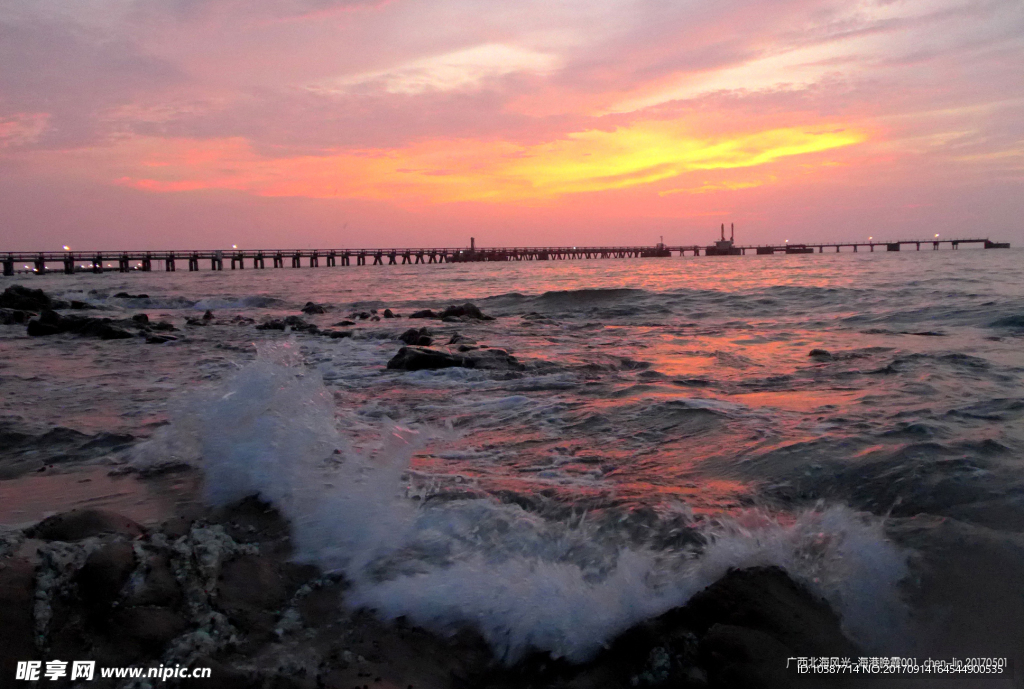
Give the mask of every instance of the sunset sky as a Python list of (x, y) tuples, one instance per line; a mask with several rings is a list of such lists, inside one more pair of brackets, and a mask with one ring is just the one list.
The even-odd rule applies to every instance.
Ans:
[(474, 235), (478, 245), (624, 244), (707, 243), (721, 222), (734, 222), (743, 243), (969, 235), (1024, 242), (1024, 4), (1019, 0), (772, 0), (624, 0), (483, 2), (479, 0), (0, 0), (0, 250), (123, 248), (462, 246)]

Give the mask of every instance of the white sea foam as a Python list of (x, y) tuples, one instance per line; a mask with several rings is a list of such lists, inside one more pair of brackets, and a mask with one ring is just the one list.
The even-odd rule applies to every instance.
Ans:
[(275, 504), (292, 523), (298, 559), (343, 572), (353, 585), (345, 594), (348, 604), (375, 608), (385, 619), (403, 616), (442, 633), (474, 625), (502, 658), (512, 661), (532, 647), (576, 661), (585, 660), (627, 627), (680, 604), (735, 566), (780, 565), (827, 599), (841, 612), (847, 632), (862, 643), (883, 642), (876, 633), (884, 623), (898, 624), (897, 584), (906, 574), (905, 557), (883, 537), (881, 524), (839, 507), (807, 512), (785, 522), (754, 511), (701, 527), (708, 544), (699, 550), (659, 551), (615, 545), (593, 525), (555, 523), (515, 506), (490, 500), (417, 501), (409, 498), (405, 478), (412, 455), (432, 437), (381, 421), (382, 441), (374, 454), (362, 454), (346, 448), (336, 415), (336, 402), (315, 371), (301, 366), (289, 345), (261, 349), (257, 360), (218, 387), (190, 397), (178, 410), (160, 442), (200, 457), (206, 476), (206, 496), (213, 504), (222, 504), (256, 493)]

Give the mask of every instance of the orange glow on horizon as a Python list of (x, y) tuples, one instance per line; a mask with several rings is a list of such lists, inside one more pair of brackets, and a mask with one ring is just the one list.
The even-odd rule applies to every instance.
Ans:
[[(243, 137), (206, 141), (148, 138), (125, 141), (112, 151), (111, 163), (123, 173), (112, 175), (117, 183), (143, 190), (164, 193), (209, 190), (231, 190), (269, 197), (353, 198), (434, 203), (544, 201), (570, 194), (598, 192), (653, 184), (695, 171), (736, 170), (755, 167), (793, 157), (851, 146), (869, 138), (863, 130), (831, 125), (778, 128), (711, 138), (692, 135), (677, 121), (649, 121), (608, 131), (592, 130), (573, 133), (554, 141), (533, 145), (469, 139), (424, 141), (393, 149), (330, 151), (323, 155), (272, 157), (258, 154)], [(740, 189), (772, 183), (776, 178), (770, 174), (758, 180), (724, 180), (717, 183), (658, 190), (662, 195)]]

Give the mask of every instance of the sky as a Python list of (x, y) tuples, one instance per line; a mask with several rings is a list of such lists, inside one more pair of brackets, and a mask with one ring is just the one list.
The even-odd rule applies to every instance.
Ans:
[(735, 223), (738, 243), (767, 243), (976, 236), (1024, 242), (1024, 4), (1019, 0), (960, 1), (933, 0), (519, 0), (0, 0), (0, 251), (82, 249), (457, 247), (475, 237), (478, 246), (705, 244), (715, 239), (720, 222)]

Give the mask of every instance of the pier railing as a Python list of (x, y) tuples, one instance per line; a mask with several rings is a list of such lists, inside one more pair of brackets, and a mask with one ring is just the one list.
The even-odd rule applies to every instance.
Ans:
[(713, 255), (774, 254), (800, 254), (866, 250), (873, 252), (877, 246), (887, 251), (900, 251), (904, 246), (920, 251), (922, 246), (936, 250), (945, 245), (957, 250), (961, 245), (979, 244), (986, 248), (1009, 248), (1009, 243), (992, 241), (987, 238), (938, 239), (824, 243), (820, 244), (786, 243), (779, 245), (755, 245), (730, 247), (726, 252), (714, 246), (684, 245), (561, 247), (330, 249), (242, 249), (214, 250), (106, 251), (0, 252), (4, 275), (9, 276), (19, 272), (47, 273), (51, 264), (59, 263), (64, 273), (151, 270), (162, 263), (166, 271), (176, 271), (178, 262), (184, 262), (190, 271), (198, 271), (204, 262), (213, 270), (223, 270), (227, 263), (231, 269), (244, 269), (247, 263), (253, 268), (277, 268), (310, 266), (393, 265), (501, 261), (514, 261), (634, 258)]

